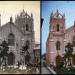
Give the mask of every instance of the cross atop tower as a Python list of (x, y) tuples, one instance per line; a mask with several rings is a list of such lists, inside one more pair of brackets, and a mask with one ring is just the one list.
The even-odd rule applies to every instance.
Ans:
[(54, 33), (58, 32), (63, 33), (65, 32), (65, 15), (60, 14), (58, 10), (57, 8), (57, 10), (54, 14), (52, 11), (50, 18), (50, 31), (52, 32), (56, 32)]

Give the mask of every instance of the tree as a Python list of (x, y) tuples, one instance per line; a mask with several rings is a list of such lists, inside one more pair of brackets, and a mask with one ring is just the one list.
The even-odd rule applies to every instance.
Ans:
[(72, 54), (73, 50), (73, 45), (70, 43), (68, 43), (65, 47), (65, 53), (61, 60), (60, 64), (57, 66), (57, 71), (58, 73), (62, 72), (65, 73), (63, 72), (68, 72), (67, 66), (70, 66), (70, 68), (72, 64), (71, 63)]
[(45, 60), (46, 60), (46, 53), (45, 53), (42, 55), (42, 59)]
[(1, 45), (0, 49), (1, 47), (0, 51), (1, 49), (1, 53), (0, 53), (2, 58), (5, 63), (5, 67), (6, 65), (6, 57), (8, 57), (8, 52), (9, 46), (8, 48), (8, 44), (5, 40), (1, 43), (0, 47)]
[(30, 48), (28, 47), (30, 46), (26, 45), (22, 47), (22, 51), (24, 51), (24, 52), (28, 50)]
[(42, 56), (41, 60), (42, 58), (42, 65), (46, 66), (46, 61), (45, 63), (46, 59), (46, 53), (45, 53), (43, 54), (42, 54), (41, 58)]
[(73, 49), (73, 45), (70, 43), (68, 43), (65, 47), (65, 54), (63, 58), (65, 62), (65, 68), (68, 63), (68, 66), (71, 66), (71, 61)]

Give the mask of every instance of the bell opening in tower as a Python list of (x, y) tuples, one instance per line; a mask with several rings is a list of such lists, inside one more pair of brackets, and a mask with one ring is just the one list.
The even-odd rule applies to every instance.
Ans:
[(57, 24), (57, 32), (59, 32), (59, 24)]

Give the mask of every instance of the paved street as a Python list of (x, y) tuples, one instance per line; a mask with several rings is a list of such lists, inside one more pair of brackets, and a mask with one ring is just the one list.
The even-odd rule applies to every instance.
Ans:
[(52, 74), (47, 68), (43, 67), (42, 68), (41, 72), (42, 71), (41, 73), (44, 74)]

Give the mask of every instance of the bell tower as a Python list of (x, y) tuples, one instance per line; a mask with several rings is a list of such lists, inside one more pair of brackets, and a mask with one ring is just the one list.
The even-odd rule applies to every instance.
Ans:
[(50, 29), (49, 27), (50, 31), (50, 32), (54, 32), (59, 33), (57, 32), (62, 33), (66, 32), (65, 31), (65, 14), (63, 15), (60, 14), (58, 10), (57, 10), (55, 14), (52, 13), (54, 12), (51, 13), (50, 20)]
[(56, 58), (60, 57), (60, 59), (63, 54), (64, 43), (65, 31), (65, 14), (61, 15), (63, 14), (60, 14), (58, 10), (54, 13), (52, 11), (50, 18), (49, 29), (49, 33), (48, 38), (46, 42), (46, 62), (49, 64), (54, 64), (55, 65), (59, 63), (57, 63), (58, 61), (57, 62), (58, 59)]

